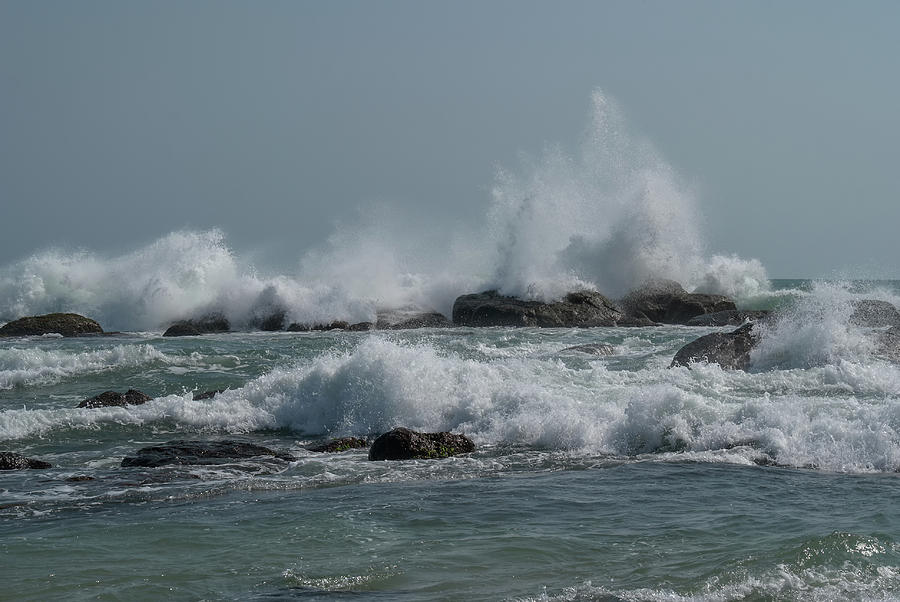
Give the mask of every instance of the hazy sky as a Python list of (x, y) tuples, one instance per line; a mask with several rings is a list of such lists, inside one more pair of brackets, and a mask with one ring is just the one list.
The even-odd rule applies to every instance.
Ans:
[(647, 138), (698, 193), (710, 251), (760, 258), (773, 277), (831, 275), (836, 268), (878, 276), (900, 276), (897, 230), (900, 219), (900, 43), (898, 2), (645, 2), (409, 1), (173, 2), (0, 0), (0, 263), (5, 264), (50, 245), (79, 246), (110, 253), (133, 249), (176, 229), (221, 227), (236, 249), (259, 250), (292, 266), (303, 249), (321, 244), (335, 223), (353, 216), (360, 203), (383, 201), (436, 222), (481, 219), (498, 165), (516, 167), (520, 150), (537, 155), (550, 142), (575, 150), (589, 118), (592, 89), (599, 88), (618, 101), (634, 131)]

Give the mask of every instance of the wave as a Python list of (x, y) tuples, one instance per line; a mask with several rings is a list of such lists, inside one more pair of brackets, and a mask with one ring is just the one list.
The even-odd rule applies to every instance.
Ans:
[(492, 288), (527, 298), (555, 298), (574, 288), (587, 287), (615, 297), (651, 277), (679, 279), (687, 288), (729, 294), (742, 301), (770, 293), (767, 273), (759, 261), (707, 253), (699, 227), (702, 221), (694, 195), (648, 141), (631, 135), (619, 108), (599, 90), (593, 95), (593, 115), (579, 153), (573, 156), (554, 145), (537, 158), (524, 158), (520, 170), (500, 170), (479, 226), (455, 228), (417, 220), (384, 204), (364, 207), (355, 222), (341, 224), (323, 246), (298, 254), (297, 269), (287, 274), (269, 274), (234, 253), (220, 230), (174, 232), (122, 256), (109, 257), (89, 250), (48, 249), (0, 268), (0, 321), (55, 311), (72, 311), (96, 318), (106, 329), (159, 330), (176, 320), (220, 311), (237, 328), (248, 327), (279, 311), (290, 321), (313, 323), (372, 321), (379, 309), (410, 306), (449, 313), (454, 299), (460, 294)]
[(900, 470), (900, 369), (887, 363), (844, 363), (805, 370), (772, 371), (758, 374), (724, 371), (714, 365), (672, 369), (657, 364), (637, 371), (615, 371), (598, 362), (586, 367), (568, 367), (559, 357), (533, 356), (477, 361), (439, 350), (429, 344), (406, 344), (371, 335), (351, 351), (325, 354), (290, 368), (279, 368), (206, 402), (193, 402), (189, 394), (164, 397), (141, 406), (87, 410), (10, 410), (0, 413), (0, 440), (38, 436), (59, 428), (97, 428), (105, 424), (145, 425), (159, 422), (175, 430), (239, 433), (282, 428), (303, 435), (371, 435), (399, 426), (431, 431), (450, 430), (466, 433), (483, 446), (515, 446), (627, 456), (643, 456), (749, 463), (762, 459), (786, 465), (852, 472)]

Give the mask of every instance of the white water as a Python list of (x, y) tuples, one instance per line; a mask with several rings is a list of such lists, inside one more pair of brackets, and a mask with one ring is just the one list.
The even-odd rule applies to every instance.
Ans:
[(595, 288), (615, 298), (650, 277), (673, 278), (691, 289), (725, 293), (744, 300), (768, 292), (768, 279), (759, 261), (706, 254), (700, 226), (703, 220), (693, 194), (647, 141), (632, 136), (614, 102), (598, 91), (594, 94), (592, 118), (579, 153), (572, 155), (552, 146), (539, 158), (525, 158), (520, 170), (500, 170), (480, 227), (449, 231), (444, 224), (417, 223), (386, 205), (361, 210), (358, 223), (340, 226), (324, 246), (298, 253), (298, 268), (293, 274), (273, 275), (247, 263), (229, 247), (221, 230), (174, 232), (124, 255), (112, 257), (86, 250), (50, 249), (0, 268), (0, 320), (58, 311), (72, 311), (96, 318), (107, 330), (159, 330), (176, 320), (215, 311), (223, 312), (236, 328), (245, 328), (276, 310), (285, 310), (289, 321), (325, 323), (338, 319), (354, 322), (374, 319), (378, 308), (419, 307), (449, 313), (456, 295), (492, 288), (523, 297), (554, 298), (576, 287)]

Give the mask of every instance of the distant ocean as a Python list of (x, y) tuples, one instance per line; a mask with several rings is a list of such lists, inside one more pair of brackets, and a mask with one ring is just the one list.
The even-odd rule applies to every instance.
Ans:
[[(780, 306), (786, 317), (767, 330), (749, 372), (725, 371), (714, 365), (668, 368), (680, 346), (715, 329), (678, 326), (574, 329), (453, 328), (400, 331), (280, 333), (244, 332), (164, 339), (159, 331), (126, 332), (110, 337), (0, 339), (0, 448), (52, 462), (53, 469), (0, 472), (0, 517), (3, 599), (371, 600), (890, 600), (900, 598), (900, 367), (872, 355), (870, 330), (848, 324), (847, 301), (858, 298), (900, 299), (897, 281), (830, 283), (774, 280), (755, 306)], [(369, 436), (400, 425), (420, 430), (464, 432), (479, 446), (474, 454), (440, 460), (369, 462), (364, 449), (324, 455), (304, 448), (332, 436)], [(228, 436), (294, 453), (294, 463), (242, 461), (216, 466), (125, 468), (119, 462), (142, 447), (176, 439), (220, 439)], [(156, 399), (141, 406), (77, 410), (78, 402), (101, 391), (139, 388)], [(613, 355), (597, 356), (564, 349), (597, 341), (613, 346)], [(210, 400), (192, 401), (192, 392), (228, 389)]]

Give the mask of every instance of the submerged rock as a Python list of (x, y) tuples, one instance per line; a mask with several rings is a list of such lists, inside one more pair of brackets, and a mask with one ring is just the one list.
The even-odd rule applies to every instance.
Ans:
[(722, 368), (746, 370), (750, 362), (750, 352), (757, 342), (757, 338), (753, 331), (753, 324), (747, 324), (732, 332), (726, 333), (712, 333), (699, 338), (681, 348), (676, 354), (670, 367), (683, 366), (689, 367), (691, 363), (704, 361), (719, 364)]
[(720, 326), (740, 326), (746, 321), (755, 322), (767, 318), (770, 314), (769, 310), (725, 310), (697, 316), (690, 319), (685, 325), (690, 326), (716, 327)]
[(668, 280), (654, 280), (629, 293), (622, 301), (622, 305), (627, 313), (635, 318), (644, 318), (654, 322), (668, 324), (687, 324), (689, 320), (697, 316), (736, 309), (734, 301), (722, 295), (699, 293), (687, 293), (679, 283)]
[(586, 344), (569, 347), (563, 349), (562, 352), (575, 351), (594, 355), (603, 356), (614, 355), (614, 347), (604, 343), (589, 343), (591, 344)]
[(23, 456), (19, 454), (8, 452), (0, 452), (0, 470), (44, 469), (51, 468), (51, 464), (43, 461)]
[(453, 324), (465, 326), (593, 327), (601, 326), (632, 325), (632, 323), (620, 308), (610, 300), (599, 293), (590, 291), (571, 292), (561, 301), (547, 302), (527, 300), (501, 295), (496, 291), (485, 292), (460, 296), (455, 301), (452, 312)]
[(120, 464), (124, 467), (157, 467), (169, 465), (207, 465), (227, 463), (228, 461), (258, 457), (264, 457), (286, 461), (294, 461), (294, 456), (251, 443), (234, 440), (205, 441), (187, 440), (178, 440), (155, 446), (146, 447), (137, 451), (136, 456), (125, 457)]
[(216, 390), (212, 390), (200, 393), (195, 393), (192, 398), (193, 401), (198, 401), (203, 400), (210, 399), (223, 392), (228, 389), (218, 389)]
[(382, 435), (374, 441), (369, 451), (369, 460), (394, 460), (442, 458), (475, 451), (475, 445), (471, 440), (463, 435), (458, 435), (447, 432), (433, 433), (420, 433), (406, 428), (400, 427)]
[(369, 442), (364, 439), (355, 437), (342, 437), (344, 438), (333, 439), (322, 444), (308, 447), (308, 451), (323, 453), (334, 453), (346, 451), (352, 449), (366, 448)]
[(95, 334), (103, 334), (103, 330), (95, 320), (73, 313), (54, 313), (45, 315), (24, 317), (10, 322), (0, 328), (0, 337), (25, 336), (37, 336), (55, 333), (67, 337), (71, 337)]
[(119, 407), (123, 407), (129, 405), (140, 405), (152, 400), (151, 397), (137, 390), (129, 389), (125, 394), (114, 391), (107, 391), (83, 401), (76, 407), (80, 408)]
[(230, 331), (230, 323), (223, 315), (213, 314), (199, 319), (182, 320), (173, 324), (164, 332), (163, 336), (169, 337), (186, 336), (194, 336), (203, 334), (227, 332)]
[(857, 326), (871, 327), (900, 326), (900, 313), (894, 305), (888, 302), (879, 300), (857, 300), (852, 302), (853, 312), (849, 319), (850, 323)]

